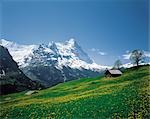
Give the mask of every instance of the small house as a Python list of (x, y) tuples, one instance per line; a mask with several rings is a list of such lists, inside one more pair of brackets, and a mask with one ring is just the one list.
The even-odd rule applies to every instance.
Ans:
[(112, 69), (110, 70), (106, 70), (105, 75), (105, 77), (117, 77), (122, 75), (122, 72), (120, 70), (116, 69)]

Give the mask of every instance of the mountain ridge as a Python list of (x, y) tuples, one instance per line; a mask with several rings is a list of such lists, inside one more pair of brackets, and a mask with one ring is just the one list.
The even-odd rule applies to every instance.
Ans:
[(14, 60), (18, 63), (19, 67), (29, 78), (33, 80), (38, 81), (43, 85), (47, 87), (49, 87), (57, 84), (60, 83), (80, 78), (91, 77), (99, 76), (107, 67), (108, 66), (101, 66), (95, 63), (83, 50), (74, 39), (71, 39), (62, 43), (58, 43), (52, 42), (47, 45), (46, 44), (34, 45), (19, 45), (19, 44), (2, 39), (0, 42), (0, 45), (7, 47)]
[[(40, 48), (38, 49), (43, 48), (43, 51), (46, 53), (53, 55), (55, 55), (54, 57), (50, 57), (55, 60), (56, 60), (56, 54), (61, 57), (58, 58), (59, 64), (60, 65), (65, 65), (69, 64), (69, 67), (74, 68), (80, 68), (80, 64), (84, 65), (83, 67), (87, 69), (89, 68), (94, 69), (98, 69), (96, 70), (103, 69), (104, 69), (108, 67), (109, 66), (102, 66), (95, 63), (82, 49), (77, 43), (74, 39), (72, 39), (68, 40), (63, 43), (57, 43), (53, 42), (51, 43), (50, 41), (48, 45), (43, 44), (37, 45), (20, 45), (16, 43), (8, 41), (4, 39), (1, 39), (0, 41), (0, 45), (7, 47), (10, 53), (13, 57), (16, 62), (18, 62), (18, 63), (20, 67), (25, 67), (27, 64), (24, 62), (33, 55), (33, 51), (38, 50), (36, 49)], [(75, 64), (74, 65), (70, 63), (77, 63)], [(70, 61), (68, 61), (69, 57), (70, 59)], [(63, 59), (63, 60), (60, 59), (64, 58)], [(66, 60), (67, 59), (67, 62)]]
[(0, 45), (0, 94), (7, 94), (11, 93), (18, 92), (26, 90), (35, 89), (41, 88), (41, 84), (40, 86), (37, 82), (33, 81), (26, 76), (19, 68), (19, 67), (16, 62), (12, 59), (12, 57), (6, 48)]

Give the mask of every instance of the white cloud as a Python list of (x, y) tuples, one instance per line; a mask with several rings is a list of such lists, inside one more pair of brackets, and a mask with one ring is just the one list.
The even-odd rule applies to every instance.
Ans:
[(103, 56), (107, 54), (108, 53), (103, 52), (98, 49), (93, 48), (89, 50)]
[(127, 53), (129, 54), (124, 54), (123, 57), (123, 59), (130, 59), (131, 53)]
[(150, 52), (146, 51), (144, 51), (145, 58), (146, 57), (150, 57)]
[(99, 50), (98, 54), (101, 55), (106, 55), (106, 53), (104, 52), (100, 52)]

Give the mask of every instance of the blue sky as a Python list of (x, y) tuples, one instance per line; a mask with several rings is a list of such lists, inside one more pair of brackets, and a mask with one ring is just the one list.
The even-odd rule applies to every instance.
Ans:
[(136, 49), (141, 49), (146, 51), (150, 50), (148, 48), (148, 0), (69, 0), (7, 0), (2, 0), (0, 5), (1, 9), (0, 16), (1, 14), (0, 26), (1, 38), (9, 40), (22, 44), (34, 44), (47, 43), (51, 41), (62, 42), (71, 38), (75, 38), (82, 48), (94, 59), (96, 63), (104, 65), (112, 65), (119, 57), (124, 63), (128, 60), (124, 60), (122, 55), (129, 51)]

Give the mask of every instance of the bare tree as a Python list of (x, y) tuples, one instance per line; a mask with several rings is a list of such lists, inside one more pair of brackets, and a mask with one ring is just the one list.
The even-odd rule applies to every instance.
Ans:
[(116, 69), (120, 69), (120, 67), (122, 64), (120, 60), (116, 60), (116, 62), (114, 64), (114, 68)]
[(144, 58), (144, 52), (141, 50), (134, 50), (131, 52), (130, 59), (133, 64), (136, 64), (136, 66), (139, 66), (139, 63), (143, 62)]

